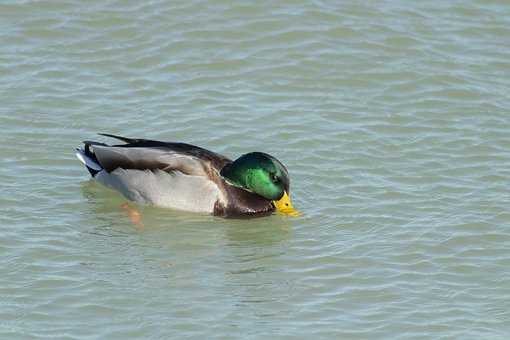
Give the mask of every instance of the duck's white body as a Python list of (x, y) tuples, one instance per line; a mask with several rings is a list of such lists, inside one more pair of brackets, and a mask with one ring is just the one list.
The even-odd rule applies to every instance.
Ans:
[[(188, 175), (178, 172), (168, 172), (157, 169), (155, 170), (142, 170), (118, 168), (110, 173), (104, 170), (100, 171), (94, 178), (102, 184), (120, 192), (128, 199), (139, 203), (193, 212), (213, 213), (215, 203), (222, 198), (217, 185), (204, 177)], [(194, 190), (189, 190), (189, 188), (194, 188)]]

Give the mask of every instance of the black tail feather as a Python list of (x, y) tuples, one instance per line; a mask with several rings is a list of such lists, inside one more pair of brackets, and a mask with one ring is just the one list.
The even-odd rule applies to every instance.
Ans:
[[(82, 161), (92, 177), (93, 177), (102, 170), (96, 157), (93, 152), (89, 149), (89, 145), (85, 143), (85, 148), (81, 149), (82, 148), (76, 148), (77, 153), (76, 154), (80, 160), (81, 161)], [(93, 168), (90, 162), (95, 162), (96, 164), (95, 168)]]
[(100, 171), (98, 171), (87, 166), (86, 167), (89, 172), (91, 176), (91, 177), (95, 177), (95, 175)]
[(91, 145), (108, 146), (107, 144), (98, 142), (85, 140), (86, 141), (81, 142), (84, 143), (86, 145)]
[(140, 139), (136, 139), (124, 137), (116, 135), (103, 133), (97, 133), (102, 136), (114, 138), (125, 142), (126, 143), (136, 143), (141, 141)]
[[(100, 164), (96, 156), (91, 148), (91, 146), (97, 145), (100, 146), (108, 146), (107, 144), (93, 141), (83, 141), (84, 145), (84, 149), (78, 149), (76, 150), (80, 152), (80, 151), (84, 153), (85, 157), (87, 157), (99, 165)], [(101, 170), (99, 170), (92, 168), (86, 164), (85, 165), (92, 177), (94, 177)]]

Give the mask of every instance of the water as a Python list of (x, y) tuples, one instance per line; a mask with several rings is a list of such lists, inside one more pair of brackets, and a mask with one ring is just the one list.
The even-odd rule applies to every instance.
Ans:
[[(0, 226), (0, 339), (52, 338), (249, 339), (416, 339), (507, 339), (510, 335), (510, 185), (510, 3), (503, 1), (369, 1), (365, 3), (329, 1), (243, 2), (213, 1), (12, 1), (0, 3)], [(120, 207), (125, 201), (113, 192), (89, 181), (86, 172), (72, 154), (81, 140), (97, 138), (96, 131), (197, 144), (232, 157), (254, 150), (272, 153), (289, 167), (295, 204), (305, 215), (296, 219), (274, 216), (253, 220), (231, 220), (140, 206), (145, 229), (135, 227)]]

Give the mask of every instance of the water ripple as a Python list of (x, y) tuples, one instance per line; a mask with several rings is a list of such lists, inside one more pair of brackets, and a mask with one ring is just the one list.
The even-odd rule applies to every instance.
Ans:
[[(98, 1), (20, 1), (0, 4), (0, 124), (2, 128), (0, 218), (0, 338), (199, 338), (374, 338), (407, 339), (419, 337), (504, 339), (509, 336), (509, 246), (508, 179), (510, 175), (508, 46), (510, 7), (502, 2), (410, 2), (354, 3), (327, 1), (239, 2)], [(112, 191), (91, 183), (72, 154), (78, 143), (99, 131), (196, 143), (233, 157), (252, 150), (267, 151), (282, 160), (291, 171), (293, 199), (305, 216), (290, 220), (279, 216), (238, 222), (141, 206), (145, 230), (136, 229), (119, 206), (125, 201)]]

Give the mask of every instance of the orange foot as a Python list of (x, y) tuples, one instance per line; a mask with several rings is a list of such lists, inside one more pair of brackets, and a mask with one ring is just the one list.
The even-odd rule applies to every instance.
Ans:
[(141, 214), (137, 208), (133, 207), (132, 207), (126, 202), (127, 203), (123, 203), (120, 207), (124, 210), (131, 221), (135, 226), (137, 230), (143, 230), (144, 226), (141, 219)]

